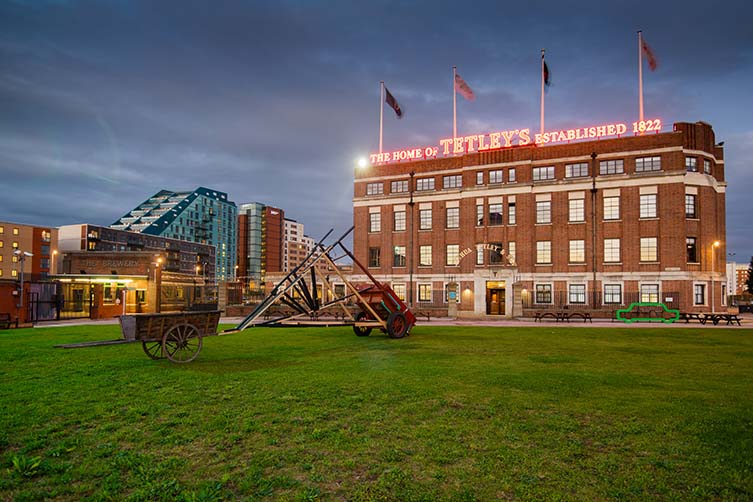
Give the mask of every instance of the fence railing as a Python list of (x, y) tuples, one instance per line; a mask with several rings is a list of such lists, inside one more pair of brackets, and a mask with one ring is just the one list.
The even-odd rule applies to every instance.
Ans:
[(539, 294), (537, 299), (536, 291), (532, 291), (522, 297), (523, 309), (537, 309), (541, 310), (558, 309), (603, 310), (618, 309), (626, 307), (635, 302), (657, 302), (664, 303), (668, 308), (675, 309), (679, 308), (681, 295), (677, 292), (663, 292), (659, 295), (643, 293), (639, 291), (622, 292), (621, 294), (611, 294), (604, 295), (601, 290), (579, 295), (565, 291), (559, 290), (548, 294)]

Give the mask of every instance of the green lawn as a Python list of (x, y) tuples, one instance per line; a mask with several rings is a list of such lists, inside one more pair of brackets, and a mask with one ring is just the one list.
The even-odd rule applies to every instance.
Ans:
[(0, 331), (0, 500), (316, 500), (647, 500), (752, 500), (753, 491), (753, 330), (664, 329), (416, 327), (408, 339), (394, 340), (380, 334), (358, 339), (348, 328), (250, 329), (241, 334), (207, 338), (198, 360), (184, 366), (149, 360), (137, 344), (70, 350), (54, 349), (53, 344), (119, 337), (117, 325)]

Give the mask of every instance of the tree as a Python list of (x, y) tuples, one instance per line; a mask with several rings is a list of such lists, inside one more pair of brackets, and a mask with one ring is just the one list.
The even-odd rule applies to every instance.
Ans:
[(753, 257), (752, 255), (751, 260), (749, 265), (748, 272), (746, 282), (746, 288), (748, 292), (753, 294)]

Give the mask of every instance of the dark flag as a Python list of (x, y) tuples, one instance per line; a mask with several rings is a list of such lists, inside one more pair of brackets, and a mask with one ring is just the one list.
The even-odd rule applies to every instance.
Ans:
[(651, 71), (655, 71), (658, 65), (658, 63), (654, 53), (650, 46), (642, 39), (642, 50), (647, 59), (649, 67)]
[(548, 88), (551, 86), (550, 73), (550, 72), (547, 65), (545, 61), (544, 60), (543, 67), (543, 75), (545, 87)]
[(385, 86), (385, 101), (395, 112), (398, 118), (403, 118), (403, 112), (400, 106), (394, 97)]

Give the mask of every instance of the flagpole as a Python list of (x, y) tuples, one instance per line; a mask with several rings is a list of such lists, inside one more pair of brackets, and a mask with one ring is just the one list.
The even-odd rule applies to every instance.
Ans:
[(379, 129), (379, 153), (381, 154), (383, 151), (383, 114), (384, 92), (384, 81), (380, 81), (380, 113), (379, 118), (380, 116)]
[(541, 53), (541, 104), (540, 108), (541, 112), (540, 117), (540, 133), (543, 134), (544, 132), (544, 96), (545, 84), (544, 65), (545, 49), (542, 48)]
[(453, 91), (453, 139), (457, 137), (456, 120), (456, 83), (455, 85), (456, 79), (456, 66), (453, 66), (453, 77), (452, 81)]
[(644, 109), (643, 90), (642, 67), (642, 30), (638, 30), (638, 69), (639, 91), (639, 120), (642, 121), (644, 120)]

